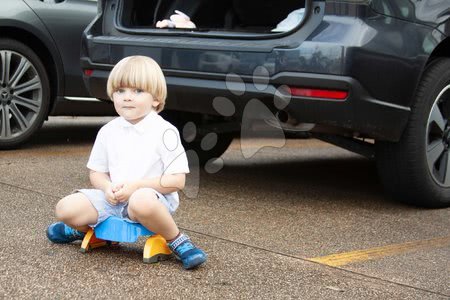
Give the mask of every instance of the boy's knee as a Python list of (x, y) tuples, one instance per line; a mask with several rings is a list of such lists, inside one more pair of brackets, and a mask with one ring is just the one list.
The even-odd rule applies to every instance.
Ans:
[(76, 213), (76, 207), (73, 206), (76, 205), (76, 200), (73, 195), (69, 195), (58, 202), (55, 208), (55, 210), (56, 218), (61, 221), (68, 221), (72, 219)]
[(129, 209), (133, 211), (136, 214), (148, 214), (153, 212), (156, 208), (158, 204), (157, 196), (153, 190), (144, 188), (136, 191), (132, 195), (129, 200)]
[(60, 221), (64, 221), (68, 219), (70, 219), (71, 212), (68, 204), (66, 200), (65, 202), (65, 198), (63, 199), (61, 199), (57, 204), (55, 208), (55, 212), (56, 218)]

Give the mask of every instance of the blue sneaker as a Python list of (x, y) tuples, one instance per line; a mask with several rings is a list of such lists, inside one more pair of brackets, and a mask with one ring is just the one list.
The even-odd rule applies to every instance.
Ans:
[(68, 226), (62, 222), (57, 222), (52, 224), (48, 227), (46, 232), (48, 239), (54, 243), (58, 243), (60, 244), (65, 243), (69, 243), (75, 241), (84, 239), (85, 233), (76, 230)]
[(202, 250), (198, 248), (193, 244), (188, 236), (182, 233), (180, 236), (168, 244), (169, 247), (172, 251), (177, 259), (181, 261), (185, 269), (191, 269), (196, 267), (200, 265), (205, 262), (207, 258), (207, 254)]

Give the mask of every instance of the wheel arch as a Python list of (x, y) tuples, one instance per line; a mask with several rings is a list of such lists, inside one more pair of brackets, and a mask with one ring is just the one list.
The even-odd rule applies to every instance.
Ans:
[(450, 57), (450, 37), (447, 37), (440, 41), (440, 42), (433, 50), (428, 58), (421, 71), (420, 77), (415, 89), (414, 99), (418, 90), (420, 81), (423, 77), (427, 69), (428, 68), (442, 57)]
[(56, 49), (52, 51), (44, 41), (31, 32), (21, 28), (4, 26), (0, 26), (0, 32), (2, 32), (2, 38), (7, 38), (19, 41), (28, 46), (33, 50), (43, 63), (48, 75), (50, 83), (50, 102), (48, 114), (51, 112), (58, 97), (63, 94), (64, 88), (64, 81), (62, 80), (64, 72), (60, 67), (62, 64), (60, 58), (56, 56), (59, 55)]
[(433, 51), (430, 56), (427, 62), (427, 64), (428, 66), (431, 62), (440, 57), (450, 57), (450, 37), (446, 37), (445, 39), (441, 41), (438, 45)]

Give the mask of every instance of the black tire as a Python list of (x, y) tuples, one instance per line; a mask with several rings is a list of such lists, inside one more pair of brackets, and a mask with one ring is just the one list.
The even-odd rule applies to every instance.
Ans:
[(50, 97), (50, 86), (48, 76), (41, 60), (31, 48), (20, 42), (12, 39), (0, 38), (0, 145), (0, 149), (8, 149), (15, 148), (30, 138), (42, 125), (49, 111)]
[(204, 166), (211, 160), (220, 157), (228, 148), (234, 138), (234, 134), (230, 132), (217, 132), (213, 130), (200, 130), (203, 128), (212, 128), (212, 124), (215, 122), (222, 122), (219, 120), (207, 120), (202, 114), (193, 113), (170, 111), (163, 111), (161, 114), (164, 118), (176, 126), (180, 133), (182, 143), (188, 155), (189, 163), (192, 167), (199, 165)]
[(192, 142), (188, 142), (183, 139), (182, 143), (186, 151), (193, 150), (198, 158), (198, 162), (200, 166), (205, 166), (208, 162), (208, 161), (213, 159), (218, 158), (227, 150), (233, 139), (233, 135), (229, 134), (217, 134), (216, 137), (214, 132), (210, 135), (201, 135)]
[(416, 93), (408, 124), (399, 142), (395, 143), (381, 142), (376, 143), (378, 171), (385, 189), (397, 199), (403, 202), (424, 207), (435, 208), (450, 207), (450, 121), (450, 58), (439, 58), (432, 62), (424, 72)]

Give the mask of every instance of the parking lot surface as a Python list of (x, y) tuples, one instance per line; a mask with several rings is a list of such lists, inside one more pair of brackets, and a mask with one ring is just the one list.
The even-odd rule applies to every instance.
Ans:
[[(181, 194), (181, 205), (175, 216), (176, 221), (209, 255), (208, 264), (194, 271), (185, 271), (174, 259), (151, 265), (141, 263), (145, 238), (134, 244), (122, 244), (117, 247), (96, 249), (86, 254), (79, 253), (79, 244), (61, 245), (50, 244), (45, 235), (45, 229), (54, 219), (54, 206), (59, 199), (77, 188), (89, 186), (86, 164), (97, 130), (109, 119), (105, 118), (51, 118), (31, 142), (20, 149), (0, 152), (0, 298), (51, 299), (81, 298), (136, 299), (147, 297), (178, 299), (450, 299), (450, 209), (431, 210), (408, 206), (389, 199), (383, 192), (378, 180), (374, 163), (357, 155), (313, 139), (287, 140), (281, 148), (280, 143), (269, 139), (235, 140), (223, 157), (224, 167), (214, 175), (199, 169), (199, 177), (191, 182), (198, 182), (198, 193), (194, 198)], [(242, 152), (250, 149), (257, 153), (252, 158), (244, 158)]]

